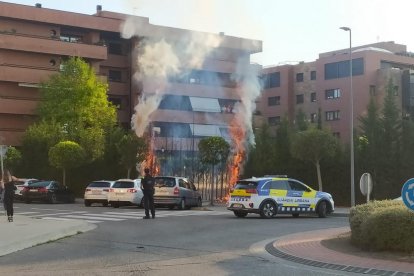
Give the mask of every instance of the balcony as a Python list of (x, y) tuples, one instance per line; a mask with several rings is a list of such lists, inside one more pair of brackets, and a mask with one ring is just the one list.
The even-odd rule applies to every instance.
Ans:
[(229, 125), (234, 117), (234, 113), (214, 113), (196, 112), (173, 110), (157, 110), (150, 116), (151, 121), (166, 122), (176, 123), (199, 124), (210, 124), (225, 125)]
[(107, 50), (106, 46), (89, 44), (68, 42), (62, 41), (58, 39), (53, 39), (44, 37), (24, 35), (13, 33), (4, 33), (0, 33), (0, 48), (5, 49), (20, 51), (51, 54), (65, 56), (78, 56), (80, 57), (98, 60), (107, 60)]
[(31, 115), (35, 114), (35, 112), (37, 105), (37, 101), (23, 100), (5, 99), (1, 99), (0, 104), (0, 109), (1, 113), (6, 114), (14, 114), (27, 115)]
[(23, 83), (37, 84), (43, 81), (47, 81), (51, 75), (58, 73), (58, 71), (45, 68), (34, 67), (9, 64), (4, 64), (0, 64), (0, 81), (16, 82)]

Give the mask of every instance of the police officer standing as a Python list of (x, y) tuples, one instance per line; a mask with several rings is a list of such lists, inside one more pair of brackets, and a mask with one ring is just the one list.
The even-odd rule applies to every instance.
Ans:
[(142, 219), (148, 219), (150, 218), (149, 213), (151, 210), (151, 214), (153, 219), (155, 218), (154, 197), (155, 187), (154, 189), (155, 182), (154, 178), (151, 176), (150, 172), (151, 171), (147, 168), (144, 169), (145, 174), (144, 178), (141, 181), (141, 188), (143, 192), (144, 197), (144, 201), (145, 215)]

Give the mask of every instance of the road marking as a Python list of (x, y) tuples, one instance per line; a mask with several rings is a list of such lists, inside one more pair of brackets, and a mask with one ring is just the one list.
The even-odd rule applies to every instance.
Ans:
[(21, 215), (36, 214), (40, 212), (38, 212), (18, 212), (14, 213), (17, 215)]
[(55, 213), (42, 214), (38, 215), (33, 215), (30, 217), (35, 217), (52, 216), (66, 215), (75, 214), (83, 214), (88, 212), (84, 211), (73, 211), (71, 212)]
[(49, 208), (51, 209), (43, 208), (29, 208), (33, 210), (38, 210), (53, 211), (64, 211), (69, 212), (67, 211), (72, 211), (74, 210), (60, 209), (53, 209)]
[(108, 217), (98, 217), (90, 215), (65, 215), (64, 218), (68, 218), (83, 219), (90, 219), (94, 220), (94, 219), (98, 220), (111, 221), (121, 221), (125, 219), (110, 218)]
[[(44, 217), (41, 219), (50, 220), (55, 220), (64, 221), (68, 221), (77, 220), (75, 219), (66, 218), (52, 217)], [(100, 223), (104, 221), (102, 221), (88, 220), (84, 220), (91, 223)]]

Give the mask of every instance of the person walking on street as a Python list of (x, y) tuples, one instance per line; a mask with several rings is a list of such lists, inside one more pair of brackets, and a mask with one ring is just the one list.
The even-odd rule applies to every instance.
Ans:
[(8, 219), (9, 222), (13, 222), (13, 205), (15, 190), (17, 189), (14, 182), (17, 179), (11, 175), (9, 171), (5, 171), (5, 177), (6, 175), (4, 186), (4, 205), (7, 213)]
[(144, 219), (148, 219), (151, 217), (149, 216), (150, 210), (153, 220), (155, 217), (154, 196), (155, 188), (154, 189), (155, 181), (151, 174), (150, 175), (150, 170), (147, 168), (144, 169), (145, 174), (144, 178), (141, 181), (141, 188), (143, 192), (144, 198), (144, 202), (145, 214)]

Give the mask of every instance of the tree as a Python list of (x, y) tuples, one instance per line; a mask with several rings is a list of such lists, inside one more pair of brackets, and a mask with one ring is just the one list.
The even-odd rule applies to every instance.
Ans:
[(212, 166), (212, 179), (211, 192), (210, 190), (211, 196), (211, 205), (214, 205), (214, 202), (213, 198), (214, 194), (214, 168), (218, 163), (226, 161), (229, 155), (230, 151), (230, 147), (229, 143), (225, 141), (222, 137), (218, 137), (214, 136), (215, 137), (210, 137), (201, 139), (198, 146), (199, 148), (199, 154), (201, 162)]
[(72, 168), (80, 166), (84, 162), (85, 158), (85, 152), (83, 148), (77, 143), (72, 141), (63, 141), (58, 143), (54, 146), (50, 148), (49, 153), (49, 161), (51, 165), (59, 169), (62, 169), (63, 175), (63, 185), (66, 185), (66, 170)]
[(115, 125), (116, 121), (116, 108), (108, 101), (107, 96), (108, 85), (97, 78), (93, 69), (84, 61), (81, 58), (73, 57), (63, 63), (62, 70), (59, 74), (54, 75), (47, 81), (41, 84), (41, 90), (42, 100), (39, 105), (38, 112), (41, 119), (46, 122), (55, 122), (60, 125), (67, 138), (72, 141), (76, 141), (86, 149), (89, 161), (95, 160), (103, 155), (104, 141), (104, 133)]
[(148, 152), (148, 147), (147, 143), (145, 139), (141, 137), (137, 137), (135, 133), (129, 132), (123, 136), (117, 144), (117, 149), (120, 155), (119, 162), (121, 165), (127, 169), (127, 178), (130, 178), (130, 174), (131, 170), (137, 163), (141, 163), (146, 159), (146, 155)]
[(330, 157), (334, 155), (338, 146), (338, 141), (329, 131), (316, 129), (317, 128), (309, 128), (308, 130), (297, 133), (294, 138), (291, 147), (292, 155), (300, 160), (309, 161), (315, 165), (317, 172), (319, 191), (323, 190), (321, 174), (320, 167), (320, 162), (323, 158)]
[(17, 171), (16, 170), (20, 165), (22, 160), (22, 156), (21, 152), (14, 147), (10, 146), (7, 151), (4, 162), (5, 167), (6, 167), (13, 172)]

